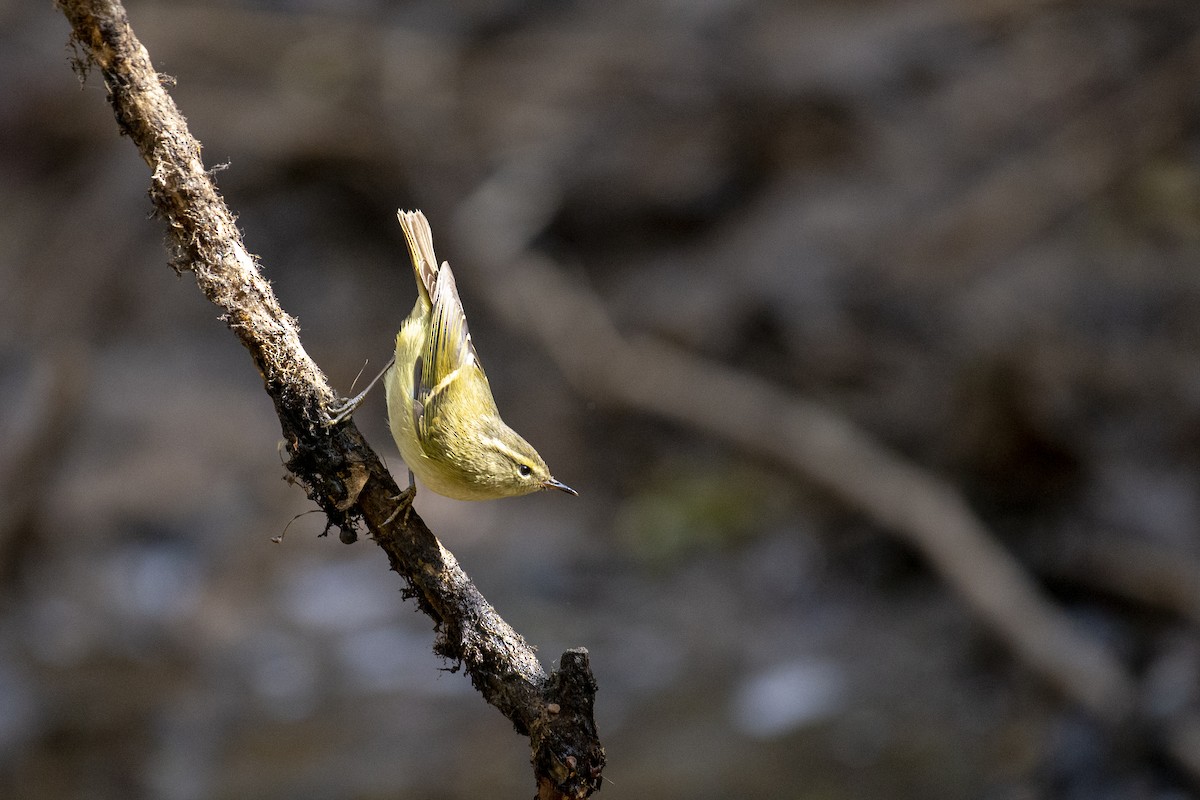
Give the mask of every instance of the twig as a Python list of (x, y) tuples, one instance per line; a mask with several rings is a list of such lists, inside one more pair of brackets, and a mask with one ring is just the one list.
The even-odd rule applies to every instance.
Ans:
[(1062, 541), (1048, 542), (1035, 548), (1032, 558), (1036, 567), (1055, 578), (1082, 585), (1150, 607), (1170, 611), (1194, 625), (1200, 625), (1200, 561), (1187, 551), (1132, 537), (1090, 531), (1086, 534), (1069, 535)]
[(151, 200), (168, 226), (174, 268), (193, 272), (204, 295), (222, 310), (225, 322), (248, 350), (276, 407), (288, 449), (288, 468), (347, 541), (355, 540), (354, 524), (362, 519), (419, 605), (438, 625), (434, 651), (465, 669), (476, 689), (511, 721), (518, 732), (529, 736), (539, 798), (585, 798), (599, 787), (605, 758), (591, 716), (596, 686), (585, 650), (570, 650), (561, 657), (559, 670), (547, 677), (530, 646), (490, 607), (457, 563), (415, 513), (386, 526), (399, 488), (352, 423), (328, 427), (327, 405), (335, 398), (325, 377), (302, 348), (295, 322), (283, 311), (244, 245), (232, 216), (201, 161), (200, 148), (129, 25), (124, 8), (115, 0), (59, 0), (58, 6), (69, 20), (80, 55), (75, 66), (82, 76), (92, 64), (100, 69), (121, 131), (131, 138), (152, 171)]

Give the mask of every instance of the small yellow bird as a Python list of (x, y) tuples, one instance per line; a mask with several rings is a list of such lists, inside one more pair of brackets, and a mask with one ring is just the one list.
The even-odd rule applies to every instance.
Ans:
[[(536, 450), (501, 419), (487, 378), (474, 347), (450, 266), (436, 261), (429, 224), (421, 211), (397, 212), (406, 239), (418, 289), (416, 304), (397, 335), (393, 364), (384, 370), (389, 425), (394, 439), (412, 476), (439, 494), (462, 500), (483, 500), (523, 495), (545, 489), (557, 489), (577, 496), (577, 492), (554, 478)], [(334, 422), (349, 416), (371, 386), (336, 411)]]

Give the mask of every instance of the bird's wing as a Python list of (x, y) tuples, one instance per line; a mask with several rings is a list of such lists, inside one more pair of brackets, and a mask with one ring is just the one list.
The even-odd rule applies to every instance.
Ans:
[(431, 430), (441, 424), (449, 410), (458, 404), (472, 403), (467, 413), (486, 413), (495, 409), (487, 379), (473, 345), (452, 272), (447, 261), (437, 271), (431, 294), (432, 309), (429, 328), (424, 350), (414, 366), (414, 420), (418, 436), (424, 440), (428, 438)]

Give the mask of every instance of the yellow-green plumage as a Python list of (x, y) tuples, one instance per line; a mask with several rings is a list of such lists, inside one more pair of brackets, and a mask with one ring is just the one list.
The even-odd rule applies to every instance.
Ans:
[(436, 264), (429, 225), (421, 211), (397, 212), (408, 245), (418, 289), (418, 299), (396, 338), (395, 361), (385, 378), (389, 426), (407, 467), (431, 490), (456, 499), (479, 500), (515, 496), (550, 488), (576, 493), (552, 477), (544, 461), (528, 443), (502, 421), (471, 339), (449, 263)]

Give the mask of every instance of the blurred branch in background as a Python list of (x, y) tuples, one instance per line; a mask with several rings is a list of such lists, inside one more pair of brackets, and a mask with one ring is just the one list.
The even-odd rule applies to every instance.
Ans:
[(1118, 535), (1093, 532), (1062, 537), (1060, 541), (1049, 542), (1039, 548), (1034, 557), (1034, 566), (1047, 574), (1152, 608), (1163, 609), (1200, 627), (1200, 560), (1177, 549)]
[[(558, 266), (530, 248), (554, 214), (559, 193), (547, 165), (533, 161), (512, 164), (481, 186), (459, 211), (456, 231), (488, 286), (485, 294), (508, 323), (536, 337), (579, 392), (681, 423), (780, 463), (822, 487), (916, 549), (1014, 654), (1072, 701), (1116, 728), (1142, 719), (1136, 679), (1107, 646), (1081, 632), (1066, 613), (1044, 594), (1022, 564), (999, 545), (956, 488), (893, 452), (855, 424), (819, 405), (799, 399), (760, 379), (646, 337), (624, 337), (612, 323), (601, 301), (587, 290), (564, 279)], [(1167, 751), (1200, 782), (1200, 766), (1191, 747), (1198, 721), (1176, 717), (1160, 723)]]
[(28, 380), (22, 382), (22, 396), (14, 399), (7, 409), (17, 411), (0, 436), (5, 445), (0, 463), (0, 495), (4, 504), (0, 514), (0, 580), (10, 579), (22, 552), (32, 544), (29, 540), (36, 526), (31, 523), (39, 508), (51, 501), (48, 496), (52, 482), (49, 477), (70, 442), (83, 407), (89, 376), (89, 360), (79, 347), (67, 347), (28, 370)]
[[(1194, 89), (1194, 76), (1200, 73), (1200, 36), (1190, 36), (1129, 81), (1061, 120), (1059, 105), (1082, 94), (1080, 86), (1097, 80), (1090, 72), (1049, 80), (1038, 74), (1038, 103), (1025, 102), (994, 113), (990, 124), (982, 126), (976, 118), (974, 136), (955, 137), (954, 148), (965, 148), (966, 153), (947, 153), (947, 162), (929, 170), (917, 185), (929, 187), (931, 174), (946, 183), (974, 159), (988, 164), (987, 168), (962, 190), (931, 189), (932, 202), (920, 203), (894, 225), (886, 225), (865, 243), (860, 259), (890, 253), (898, 272), (916, 282), (928, 280), (930, 271), (941, 267), (958, 282), (969, 282), (979, 270), (1004, 258), (1178, 138), (1187, 125), (1179, 110)], [(1014, 153), (990, 156), (998, 141), (997, 121), (1018, 119), (1023, 114), (1054, 121), (1035, 143)], [(960, 91), (996, 106), (996, 94), (972, 81)]]
[(435, 652), (465, 669), (477, 690), (511, 720), (517, 731), (530, 737), (539, 800), (586, 797), (599, 788), (604, 759), (592, 715), (596, 687), (585, 650), (571, 650), (561, 656), (560, 670), (547, 677), (530, 647), (488, 604), (450, 554), (415, 514), (393, 515), (398, 486), (352, 423), (328, 427), (326, 408), (334, 396), (324, 375), (303, 349), (294, 321), (284, 312), (244, 246), (232, 216), (203, 165), (199, 147), (117, 2), (61, 0), (58, 5), (73, 26), (73, 41), (83, 54), (74, 64), (82, 76), (92, 64), (100, 68), (121, 132), (130, 137), (153, 173), (151, 200), (169, 228), (175, 269), (192, 271), (202, 292), (224, 312), (225, 321), (249, 351), (274, 402), (287, 444), (289, 469), (348, 541), (354, 541), (353, 524), (360, 517), (439, 631)]

